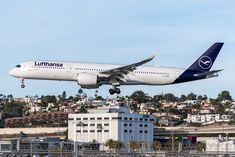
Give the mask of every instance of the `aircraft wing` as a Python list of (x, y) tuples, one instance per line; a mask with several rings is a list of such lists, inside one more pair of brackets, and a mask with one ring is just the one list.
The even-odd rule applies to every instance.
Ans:
[(108, 76), (114, 79), (118, 79), (121, 80), (125, 82), (124, 77), (126, 75), (129, 73), (134, 71), (134, 69), (135, 71), (137, 67), (142, 65), (152, 60), (155, 56), (156, 55), (153, 55), (151, 56), (146, 59), (139, 62), (124, 66), (108, 70), (101, 72), (99, 73), (101, 74), (103, 74), (110, 75)]

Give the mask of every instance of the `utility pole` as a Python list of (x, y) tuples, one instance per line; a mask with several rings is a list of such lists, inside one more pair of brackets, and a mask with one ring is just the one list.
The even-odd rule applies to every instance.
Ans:
[(226, 155), (228, 155), (228, 133), (226, 133)]

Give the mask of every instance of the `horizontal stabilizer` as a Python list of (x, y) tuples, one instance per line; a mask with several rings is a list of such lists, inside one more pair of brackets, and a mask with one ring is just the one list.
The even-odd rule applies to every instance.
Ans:
[(194, 74), (194, 76), (201, 77), (207, 77), (208, 78), (213, 77), (217, 77), (218, 76), (218, 72), (222, 71), (223, 69), (219, 70), (214, 70), (201, 73), (197, 74)]

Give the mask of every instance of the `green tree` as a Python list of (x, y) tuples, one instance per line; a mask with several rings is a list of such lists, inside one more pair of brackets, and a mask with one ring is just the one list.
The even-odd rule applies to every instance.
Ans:
[(95, 100), (104, 100), (102, 96), (96, 96)]
[(205, 151), (206, 148), (206, 144), (201, 142), (198, 142), (196, 145), (196, 150), (199, 151)]
[(152, 143), (152, 147), (156, 152), (156, 150), (160, 150), (162, 147), (161, 142), (159, 141), (155, 141)]
[(83, 91), (81, 87), (78, 91), (78, 94), (81, 95), (82, 95)]
[(65, 136), (64, 140), (67, 141), (68, 141), (68, 130), (67, 128), (64, 132), (64, 136)]
[(175, 114), (179, 114), (181, 112), (176, 108), (171, 108), (170, 107), (169, 112)]
[(210, 98), (210, 103), (214, 105), (215, 106), (219, 105), (221, 103), (216, 99), (214, 99)]
[(57, 101), (56, 97), (53, 95), (54, 96), (47, 95), (49, 96), (44, 96), (43, 99), (46, 104), (50, 103), (54, 103), (54, 105)]
[(25, 103), (16, 102), (14, 103), (8, 103), (3, 106), (3, 110), (2, 115), (3, 113), (3, 119), (15, 117), (22, 117), (23, 115), (23, 110), (25, 106)]
[(47, 103), (46, 103), (43, 95), (41, 98), (41, 104), (40, 102), (41, 107), (46, 108), (47, 107)]
[(197, 95), (191, 92), (191, 93), (187, 95), (187, 100), (196, 100), (197, 99)]
[(201, 95), (200, 94), (197, 98), (197, 100), (203, 100), (203, 96)]
[(88, 113), (87, 108), (86, 110), (85, 106), (81, 106), (81, 108), (79, 110), (80, 113)]
[(139, 91), (135, 91), (131, 96), (132, 101), (133, 99), (133, 103), (131, 105), (131, 109), (136, 110), (134, 111), (138, 110), (137, 105), (143, 103), (148, 102), (150, 98), (149, 97), (149, 96), (142, 91), (141, 90)]
[(113, 146), (112, 148), (114, 140), (113, 139), (109, 139), (105, 142), (105, 146), (109, 148), (111, 151), (113, 148)]
[(66, 92), (67, 91), (63, 91), (62, 94), (62, 99), (65, 100), (66, 100), (66, 95), (67, 97)]
[(176, 97), (171, 93), (166, 93), (168, 94), (164, 94), (163, 98), (165, 101), (172, 102), (177, 101), (178, 98)]
[(161, 102), (163, 99), (163, 95), (154, 95), (152, 99), (151, 100), (153, 107), (156, 109), (160, 108), (161, 104)]
[(111, 150), (121, 150), (119, 149), (124, 148), (124, 144), (120, 141), (112, 140), (114, 139), (110, 139), (105, 142), (105, 146), (109, 148)]
[(160, 95), (154, 95), (152, 99), (153, 102), (158, 102), (163, 100), (163, 95), (162, 94)]
[(220, 102), (224, 100), (227, 100), (232, 101), (232, 98), (229, 92), (230, 91), (224, 90), (226, 91), (222, 91), (222, 92), (218, 94), (217, 100)]
[(208, 99), (207, 95), (204, 95), (202, 100), (207, 100)]
[(179, 101), (183, 102), (187, 100), (187, 98), (183, 93), (179, 99)]
[(225, 112), (225, 106), (221, 104), (220, 104), (217, 106), (216, 113), (220, 114), (224, 114)]
[(129, 145), (131, 150), (139, 150), (141, 147), (141, 143), (137, 141), (133, 140), (131, 140), (130, 142), (129, 140)]

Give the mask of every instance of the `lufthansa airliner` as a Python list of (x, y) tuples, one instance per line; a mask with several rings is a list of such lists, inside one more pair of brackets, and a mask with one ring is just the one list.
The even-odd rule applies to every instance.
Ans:
[(210, 70), (215, 60), (223, 45), (223, 43), (216, 42), (191, 65), (187, 68), (175, 68), (156, 66), (141, 66), (144, 64), (152, 60), (155, 57), (153, 56), (139, 62), (127, 65), (111, 64), (101, 64), (87, 63), (75, 62), (53, 61), (34, 61), (24, 62), (15, 66), (9, 73), (13, 76), (21, 79), (21, 87), (24, 88), (25, 87), (24, 80), (27, 79), (52, 80), (63, 81), (74, 81), (83, 88), (91, 89), (92, 88), (97, 88), (102, 85), (112, 85), (112, 87), (109, 91), (112, 95), (115, 93), (120, 94), (120, 90), (118, 87), (121, 85), (164, 85), (180, 83), (216, 77), (221, 70)]

